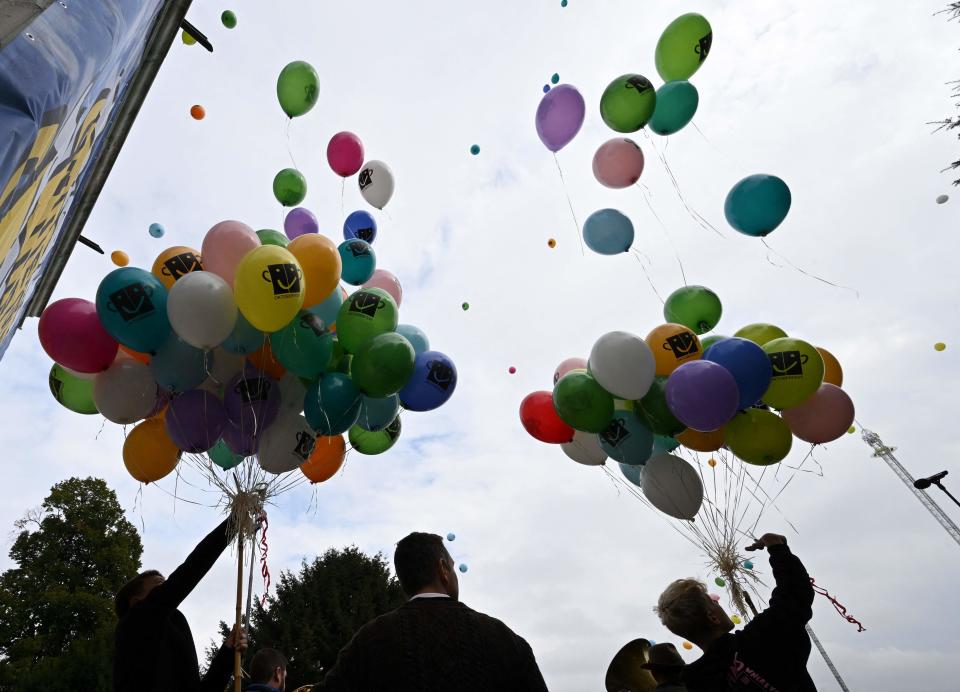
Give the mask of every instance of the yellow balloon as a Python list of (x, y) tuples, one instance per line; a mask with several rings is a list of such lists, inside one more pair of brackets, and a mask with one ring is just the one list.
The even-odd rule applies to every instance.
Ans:
[(689, 642), (684, 641), (682, 645), (685, 650), (691, 650), (694, 646)]
[(144, 421), (133, 428), (127, 436), (123, 446), (123, 459), (128, 472), (137, 480), (144, 483), (154, 482), (161, 479), (173, 471), (181, 457), (181, 452), (169, 437), (162, 417), (155, 417)]
[(201, 255), (198, 250), (185, 246), (175, 246), (162, 251), (152, 265), (151, 273), (159, 279), (169, 291), (177, 280), (189, 272), (202, 270)]
[(181, 38), (182, 42), (186, 45), (194, 45), (197, 41), (184, 29), (181, 34)]
[(856, 427), (852, 425), (851, 425), (849, 429), (847, 431), (848, 434), (852, 434), (856, 433)]
[(942, 342), (937, 342), (934, 346), (935, 350), (939, 352), (945, 350), (946, 346), (946, 344)]
[(121, 267), (127, 266), (129, 263), (129, 256), (125, 252), (118, 250), (114, 250), (110, 256), (112, 261), (116, 266)]
[(288, 245), (288, 249), (296, 259), (302, 268), (306, 286), (303, 304), (310, 307), (324, 301), (337, 287), (341, 277), (342, 261), (336, 244), (325, 236), (315, 233), (306, 233), (296, 238)]
[(307, 283), (297, 259), (286, 249), (272, 244), (254, 248), (244, 256), (236, 270), (234, 284), (235, 299), (239, 310), (251, 325), (260, 331), (269, 332), (279, 331), (293, 319), (302, 307)]
[(692, 330), (682, 325), (669, 323), (657, 327), (649, 333), (645, 339), (653, 354), (656, 367), (656, 376), (668, 376), (683, 363), (702, 358), (702, 350), (700, 342), (696, 334)]
[(741, 622), (741, 618), (737, 615), (735, 614), (731, 616), (731, 620), (735, 625), (739, 625)]

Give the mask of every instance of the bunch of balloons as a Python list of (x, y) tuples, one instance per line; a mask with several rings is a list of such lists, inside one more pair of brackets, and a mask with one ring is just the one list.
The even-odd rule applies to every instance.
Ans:
[(787, 335), (779, 326), (751, 323), (729, 337), (711, 333), (721, 319), (722, 305), (716, 293), (702, 286), (687, 286), (674, 291), (664, 304), (664, 324), (654, 327), (645, 338), (623, 331), (607, 333), (596, 341), (587, 359), (569, 357), (555, 369), (553, 390), (530, 393), (520, 404), (520, 419), (527, 432), (539, 441), (560, 445), (565, 455), (584, 465), (601, 465), (609, 458), (618, 462), (625, 477), (643, 490), (648, 502), (667, 514), (680, 519), (693, 519), (704, 501), (700, 474), (689, 462), (669, 453), (681, 446), (696, 452), (711, 452), (725, 448), (748, 464), (764, 466), (780, 462), (790, 451), (794, 437), (812, 444), (823, 444), (842, 437), (854, 421), (854, 405), (842, 387), (843, 375), (839, 361), (828, 351)]
[[(338, 245), (318, 232), (315, 216), (304, 210), (293, 210), (287, 218), (286, 235), (267, 229), (256, 232), (244, 223), (230, 220), (217, 223), (206, 233), (200, 249), (177, 245), (161, 252), (149, 270), (128, 265), (112, 271), (101, 280), (94, 302), (71, 297), (49, 304), (39, 322), (41, 346), (55, 362), (48, 378), (52, 394), (62, 405), (80, 414), (100, 414), (116, 424), (133, 425), (124, 445), (124, 461), (132, 476), (146, 483), (158, 480), (174, 470), (183, 452), (208, 455), (214, 463), (228, 470), (254, 454), (264, 470), (277, 474), (300, 469), (313, 483), (329, 479), (343, 463), (347, 440), (360, 454), (380, 454), (393, 447), (400, 433), (400, 410), (429, 411), (445, 403), (456, 389), (457, 371), (450, 357), (431, 349), (426, 334), (416, 326), (398, 323), (403, 291), (395, 275), (379, 267), (370, 240), (350, 236)], [(340, 282), (356, 287), (350, 294)]]

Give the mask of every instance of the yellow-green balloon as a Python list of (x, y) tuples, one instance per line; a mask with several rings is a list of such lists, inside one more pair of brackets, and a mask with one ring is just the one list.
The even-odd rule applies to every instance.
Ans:
[(709, 54), (713, 38), (712, 29), (706, 18), (696, 13), (689, 13), (680, 16), (668, 25), (658, 41), (655, 52), (655, 62), (657, 71), (665, 82), (688, 79), (698, 70)]
[(745, 326), (734, 333), (735, 337), (743, 338), (753, 342), (760, 346), (775, 339), (786, 337), (787, 333), (780, 328), (774, 325), (763, 323), (756, 323)]
[(58, 364), (54, 364), (51, 369), (48, 382), (51, 392), (56, 400), (67, 409), (82, 414), (97, 414), (98, 410), (93, 402), (93, 380), (85, 380), (70, 373)]
[(651, 82), (644, 76), (637, 74), (624, 74), (613, 80), (606, 88), (601, 97), (600, 108), (602, 119), (612, 130), (623, 133), (631, 133), (640, 130), (647, 122), (654, 112), (656, 104), (656, 92)]
[(749, 408), (739, 412), (724, 427), (724, 443), (739, 459), (751, 464), (765, 466), (779, 462), (786, 457), (792, 446), (792, 434), (786, 422), (778, 415), (770, 411), (754, 408)]
[(770, 359), (772, 370), (771, 384), (761, 399), (765, 404), (781, 410), (797, 406), (814, 394), (823, 382), (825, 366), (820, 352), (812, 345), (804, 341), (788, 337), (784, 337), (769, 341), (762, 346)]
[(357, 425), (351, 427), (348, 434), (349, 441), (353, 450), (365, 455), (375, 455), (380, 454), (388, 450), (393, 446), (400, 435), (401, 429), (401, 423), (399, 416), (384, 429), (377, 431), (368, 431)]
[(285, 66), (278, 77), (277, 88), (278, 101), (286, 114), (291, 118), (300, 116), (310, 111), (317, 101), (319, 88), (319, 78), (315, 69), (308, 63), (304, 61), (294, 61)]

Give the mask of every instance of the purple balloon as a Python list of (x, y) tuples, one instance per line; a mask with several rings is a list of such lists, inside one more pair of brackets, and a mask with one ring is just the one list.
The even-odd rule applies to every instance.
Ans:
[(162, 412), (169, 402), (172, 396), (172, 392), (164, 387), (158, 387), (158, 395), (154, 406), (150, 413), (145, 418), (150, 418), (157, 415)]
[(538, 107), (535, 121), (538, 135), (545, 146), (552, 152), (557, 152), (569, 143), (578, 133), (584, 121), (585, 113), (585, 103), (583, 97), (576, 88), (568, 84), (562, 84), (549, 90), (542, 98)]
[(228, 448), (234, 453), (245, 457), (250, 456), (256, 453), (259, 441), (258, 437), (252, 434), (247, 433), (227, 422), (222, 433), (222, 437)]
[(249, 366), (228, 382), (224, 392), (224, 405), (228, 421), (243, 433), (258, 436), (273, 422), (279, 412), (281, 400), (279, 385), (272, 377)]
[(166, 431), (173, 442), (184, 452), (193, 453), (205, 452), (214, 446), (220, 438), (227, 423), (223, 405), (214, 395), (204, 390), (190, 390), (174, 398), (170, 403), (165, 418)]
[(702, 432), (709, 432), (719, 429), (736, 414), (739, 404), (739, 390), (734, 376), (724, 367), (714, 362), (703, 360), (695, 360), (683, 364), (670, 375), (666, 385), (666, 400), (669, 408), (677, 419), (691, 429)]
[(284, 220), (284, 229), (287, 236), (292, 240), (302, 235), (310, 233), (319, 233), (319, 227), (318, 221), (315, 215), (307, 209), (302, 207), (296, 207), (287, 214)]

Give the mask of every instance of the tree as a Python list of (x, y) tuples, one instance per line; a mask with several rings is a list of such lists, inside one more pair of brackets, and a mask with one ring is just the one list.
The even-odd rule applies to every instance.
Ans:
[[(960, 116), (952, 116), (939, 121), (932, 123), (938, 125), (935, 131), (944, 130), (950, 131), (960, 127)], [(960, 1), (949, 2), (946, 8), (938, 12), (938, 14), (946, 14), (948, 21), (957, 20), (960, 16)], [(960, 80), (953, 81), (953, 97), (960, 97)], [(960, 169), (960, 158), (945, 168), (943, 171)], [(953, 180), (954, 186), (960, 186), (960, 179)], [(960, 138), (960, 132), (957, 137)], [(956, 105), (960, 106), (960, 102)]]
[(16, 566), (0, 575), (0, 690), (56, 692), (60, 690), (100, 690), (111, 689), (112, 639), (115, 622), (112, 597), (123, 584), (138, 573), (143, 546), (135, 527), (127, 520), (114, 492), (99, 478), (72, 478), (55, 485), (39, 509), (31, 511), (14, 525), (19, 532), (9, 553)]

